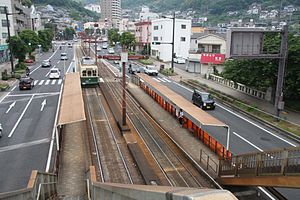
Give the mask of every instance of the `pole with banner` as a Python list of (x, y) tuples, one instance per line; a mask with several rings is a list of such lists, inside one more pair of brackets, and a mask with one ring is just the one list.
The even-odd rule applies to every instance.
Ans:
[(128, 52), (123, 52), (125, 51), (121, 52), (121, 56), (122, 70), (122, 92), (123, 90), (122, 97), (122, 125), (125, 126), (126, 124), (126, 81), (125, 70), (126, 62), (128, 62)]

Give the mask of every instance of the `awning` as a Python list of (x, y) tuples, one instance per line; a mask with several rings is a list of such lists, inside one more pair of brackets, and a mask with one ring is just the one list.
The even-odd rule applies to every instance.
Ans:
[(80, 76), (78, 72), (76, 73), (67, 73), (65, 76), (64, 84), (60, 108), (59, 116), (58, 125), (61, 125), (68, 124), (81, 121), (86, 120), (85, 112), (84, 109), (84, 105), (80, 81)]

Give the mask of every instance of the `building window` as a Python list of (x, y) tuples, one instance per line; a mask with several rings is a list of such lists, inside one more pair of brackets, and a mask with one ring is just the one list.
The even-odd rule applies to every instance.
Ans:
[(153, 37), (153, 41), (158, 41), (158, 37)]
[(185, 42), (186, 40), (186, 38), (185, 37), (181, 37), (181, 42)]
[(154, 30), (158, 30), (158, 26), (154, 26)]
[(161, 29), (163, 29), (163, 25), (161, 25)]
[(195, 40), (196, 45), (197, 44), (197, 40)]
[(8, 33), (2, 33), (2, 38), (5, 39), (8, 37)]
[(186, 25), (184, 24), (182, 24), (181, 27), (181, 29), (186, 29)]
[(4, 6), (0, 6), (0, 14), (5, 14), (5, 7)]
[(205, 44), (198, 44), (198, 51), (201, 53), (220, 53), (221, 51), (221, 45), (217, 45)]
[(161, 42), (162, 41), (162, 37), (160, 37)]
[(7, 20), (6, 19), (2, 19), (2, 27), (7, 27)]

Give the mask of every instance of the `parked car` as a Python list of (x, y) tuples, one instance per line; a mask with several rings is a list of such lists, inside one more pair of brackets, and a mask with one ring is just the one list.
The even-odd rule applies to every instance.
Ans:
[(108, 51), (109, 54), (114, 54), (115, 52), (113, 48), (109, 48)]
[(68, 60), (67, 55), (67, 53), (61, 53), (61, 60)]
[(59, 79), (60, 77), (60, 70), (58, 68), (54, 68), (50, 70), (49, 78), (52, 79)]
[(215, 108), (215, 102), (210, 93), (198, 91), (199, 90), (194, 90), (192, 98), (193, 105), (194, 104), (198, 106), (203, 109), (210, 109), (214, 110)]
[(140, 69), (139, 68), (137, 65), (133, 65), (129, 64), (128, 71), (130, 74), (139, 73), (140, 73)]
[(43, 60), (42, 63), (41, 67), (51, 67), (51, 61), (49, 60)]
[(24, 77), (21, 77), (19, 81), (19, 89), (21, 90), (25, 90), (29, 89), (31, 90), (34, 86), (34, 79), (28, 76)]
[(29, 64), (34, 63), (34, 60), (32, 59), (26, 59), (25, 58), (24, 63), (31, 63)]
[(186, 60), (182, 57), (176, 57), (175, 59), (174, 57), (174, 62), (180, 64), (185, 64), (186, 62)]
[(108, 47), (108, 45), (107, 44), (103, 44), (102, 47), (103, 49), (107, 49)]
[(72, 48), (72, 44), (70, 43), (68, 43), (68, 48)]
[(156, 66), (153, 66), (149, 65), (145, 67), (145, 72), (144, 70), (145, 74), (157, 76), (158, 74), (158, 72), (156, 68), (154, 67)]

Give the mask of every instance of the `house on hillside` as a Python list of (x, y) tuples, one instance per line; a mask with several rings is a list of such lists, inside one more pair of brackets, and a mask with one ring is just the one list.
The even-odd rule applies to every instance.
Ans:
[(222, 72), (224, 67), (223, 62), (225, 61), (226, 43), (226, 35), (224, 34), (204, 32), (205, 33), (196, 33), (191, 36), (189, 56), (188, 59), (188, 64), (186, 70), (192, 72), (199, 73), (203, 75), (213, 73), (215, 69), (219, 72)]

